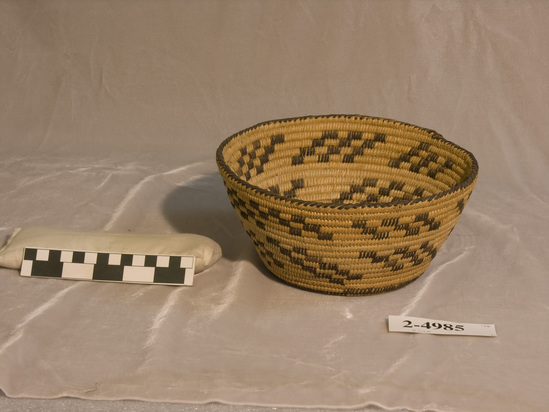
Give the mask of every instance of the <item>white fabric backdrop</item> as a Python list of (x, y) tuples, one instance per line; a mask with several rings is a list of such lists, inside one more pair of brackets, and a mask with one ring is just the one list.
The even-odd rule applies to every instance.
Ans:
[[(5, 241), (15, 227), (41, 225), (87, 230), (157, 233), (192, 232), (212, 237), (224, 248), (224, 258), (198, 277), (190, 289), (19, 278), (17, 270), (0, 269), (0, 388), (10, 397), (46, 398), (121, 399), (192, 403), (218, 402), (247, 405), (348, 408), (370, 406), (438, 411), (545, 410), (549, 404), (548, 251), (549, 217), (549, 118), (549, 3), (541, 1), (114, 1), (0, 1), (0, 238)], [(277, 281), (260, 263), (227, 198), (214, 161), (215, 149), (226, 136), (260, 121), (304, 115), (333, 113), (365, 114), (392, 118), (431, 128), (474, 153), (480, 164), (480, 180), (455, 230), (423, 276), (405, 288), (384, 295), (356, 298), (331, 297), (298, 290)], [(497, 325), (498, 338), (444, 337), (387, 333), (386, 319), (391, 313)]]

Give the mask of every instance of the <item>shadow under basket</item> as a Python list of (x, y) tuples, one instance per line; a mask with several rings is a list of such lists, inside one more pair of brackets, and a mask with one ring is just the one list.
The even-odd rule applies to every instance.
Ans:
[(226, 139), (217, 150), (216, 159), (231, 202), (253, 242), (262, 261), (274, 275), (297, 287), (322, 293), (342, 295), (364, 295), (390, 291), (410, 283), (425, 271), (456, 223), (474, 187), (478, 172), (478, 163), (470, 152), (445, 139), (434, 131), (392, 120), (356, 115), (327, 115), (269, 121), (244, 130)]

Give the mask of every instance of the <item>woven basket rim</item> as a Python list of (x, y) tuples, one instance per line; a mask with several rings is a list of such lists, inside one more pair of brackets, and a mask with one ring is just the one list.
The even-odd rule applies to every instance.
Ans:
[[(478, 174), (478, 163), (475, 157), (471, 152), (456, 144), (446, 139), (436, 131), (401, 121), (376, 116), (339, 114), (326, 115), (311, 115), (263, 121), (231, 135), (220, 144), (216, 152), (216, 160), (219, 168), (223, 170), (228, 177), (246, 189), (257, 193), (257, 194), (298, 206), (326, 209), (364, 209), (414, 205), (418, 203), (429, 202), (449, 195), (465, 188), (474, 183)], [(324, 202), (304, 200), (297, 198), (290, 198), (251, 184), (239, 177), (226, 163), (223, 154), (224, 148), (234, 139), (253, 130), (268, 124), (280, 124), (301, 121), (310, 119), (314, 120), (321, 119), (375, 120), (385, 122), (389, 125), (403, 126), (427, 133), (432, 139), (441, 141), (463, 152), (471, 161), (471, 171), (465, 180), (450, 189), (431, 195), (408, 200), (399, 199), (388, 202), (370, 202), (366, 201), (354, 203)]]

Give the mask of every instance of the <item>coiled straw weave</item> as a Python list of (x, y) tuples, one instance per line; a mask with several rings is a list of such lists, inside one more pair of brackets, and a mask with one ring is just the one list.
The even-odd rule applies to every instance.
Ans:
[(273, 274), (294, 286), (323, 293), (346, 295), (363, 295), (389, 291), (406, 285), (424, 272), (455, 225), (474, 187), (479, 166), (471, 153), (448, 141), (434, 131), (392, 120), (363, 116), (331, 115), (278, 120), (262, 123), (242, 131), (226, 139), (217, 150), (216, 159), (231, 202), (253, 242), (261, 259)]

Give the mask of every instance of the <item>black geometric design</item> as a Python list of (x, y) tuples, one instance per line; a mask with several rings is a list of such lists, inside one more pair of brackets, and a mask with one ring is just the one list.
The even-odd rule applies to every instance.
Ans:
[(183, 281), (186, 274), (186, 268), (181, 268), (181, 259), (176, 256), (169, 256), (168, 267), (157, 267), (155, 266), (154, 283), (171, 284), (181, 283), (181, 275), (183, 275)]
[(48, 260), (36, 255), (39, 253), (37, 249), (26, 248), (24, 252), (24, 261), (34, 261), (33, 270), (44, 274), (43, 276), (52, 277), (61, 277), (61, 271), (63, 264), (60, 260), (61, 251), (51, 251), (48, 256), (49, 258)]
[[(328, 262), (317, 256), (312, 256), (305, 247), (286, 247), (271, 238), (266, 238), (270, 245), (260, 242), (254, 235), (250, 237), (255, 244), (259, 253), (268, 266), (276, 266), (283, 269), (288, 269), (283, 262), (276, 258), (277, 255), (285, 256), (286, 260), (317, 278), (325, 279), (328, 283), (346, 286), (350, 281), (363, 279), (363, 274), (341, 269), (337, 263)], [(359, 252), (358, 259), (367, 259), (373, 264), (379, 264), (393, 272), (399, 271), (406, 267), (413, 267), (428, 263), (436, 256), (437, 250), (432, 242), (426, 241), (416, 248), (406, 247), (398, 248), (389, 253), (379, 253), (375, 251)]]
[(441, 159), (438, 154), (429, 151), (432, 145), (426, 142), (420, 142), (417, 146), (410, 148), (407, 153), (400, 154), (399, 157), (390, 159), (388, 165), (393, 168), (406, 169), (414, 173), (422, 173), (422, 169), (426, 170), (423, 173), (432, 178), (432, 179), (436, 179), (439, 173), (444, 173), (448, 170), (451, 170), (454, 164), (450, 159)]
[(430, 213), (422, 213), (415, 216), (414, 221), (410, 223), (400, 223), (399, 217), (385, 218), (381, 221), (381, 225), (377, 226), (379, 221), (372, 221), (371, 223), (366, 219), (358, 219), (352, 222), (351, 228), (360, 230), (362, 234), (369, 237), (370, 239), (379, 240), (403, 236), (405, 237), (416, 236), (420, 234), (422, 227), (428, 226), (428, 231), (438, 230), (442, 222), (430, 217)]
[(336, 155), (340, 156), (342, 151), (345, 151), (341, 159), (342, 163), (354, 163), (357, 156), (363, 156), (366, 149), (374, 149), (377, 142), (385, 142), (387, 136), (381, 133), (377, 133), (370, 139), (364, 138), (364, 133), (360, 131), (348, 131), (345, 136), (344, 132), (335, 131), (324, 131), (320, 138), (316, 138), (311, 141), (311, 146), (300, 148), (300, 154), (292, 157), (291, 162), (293, 166), (304, 164), (306, 158), (316, 156), (317, 163), (325, 163), (329, 162), (332, 156)]
[(21, 276), (60, 278), (76, 280), (84, 280), (154, 284), (179, 285), (192, 285), (194, 274), (194, 257), (190, 256), (147, 255), (137, 254), (124, 254), (88, 251), (74, 251), (38, 248), (25, 248), (21, 270)]
[(127, 261), (128, 258), (120, 259), (120, 265), (115, 265), (109, 264), (109, 254), (105, 253), (100, 253), (102, 254), (98, 254), (97, 262), (93, 270), (93, 280), (110, 281), (121, 282), (123, 279), (124, 265), (122, 264), (122, 260)]
[[(325, 279), (328, 283), (345, 287), (352, 281), (362, 279), (363, 274), (353, 273), (349, 270), (340, 268), (338, 264), (326, 261), (316, 254), (312, 254), (303, 246), (297, 247), (285, 246), (276, 238), (267, 234), (262, 240), (251, 230), (247, 230), (259, 253), (267, 265), (273, 269), (278, 268), (286, 270), (291, 270), (286, 265), (296, 266), (300, 270), (320, 279)], [(231, 201), (240, 215), (246, 220), (253, 220), (253, 224), (270, 232), (266, 227), (271, 221), (276, 228), (283, 228), (297, 240), (307, 234), (316, 234), (318, 239), (330, 241), (334, 238), (332, 233), (323, 232), (321, 224), (309, 222), (307, 218), (299, 215), (285, 215), (275, 209), (263, 207), (253, 200), (245, 201), (239, 197), (236, 191), (228, 191)], [(360, 230), (362, 234), (374, 240), (383, 241), (392, 236), (406, 237), (419, 235), (422, 227), (428, 227), (428, 230), (436, 230), (441, 223), (427, 213), (422, 213), (415, 216), (411, 222), (401, 223), (399, 217), (385, 218), (380, 222), (374, 221), (370, 223), (365, 219), (357, 219), (350, 224), (352, 228)], [(436, 247), (429, 242), (424, 242), (421, 246), (414, 249), (407, 247), (381, 253), (371, 252), (357, 252), (357, 259), (369, 259), (372, 264), (378, 264), (392, 272), (397, 272), (406, 267), (413, 267), (428, 263), (437, 253)], [(351, 193), (358, 193), (377, 184), (377, 179), (366, 179), (359, 185), (353, 186)], [(303, 186), (302, 179), (296, 179), (292, 184), (292, 191), (297, 190)], [(398, 190), (402, 188), (398, 182), (390, 185), (391, 190)]]
[(421, 197), (424, 189), (416, 188), (413, 193), (405, 192), (405, 182), (399, 181), (392, 181), (387, 185), (383, 187), (377, 178), (365, 178), (361, 184), (351, 184), (348, 190), (342, 191), (339, 196), (340, 197), (334, 201), (340, 202), (361, 201), (373, 203), (392, 201), (399, 199), (404, 200), (410, 200), (416, 197)]
[(440, 227), (441, 222), (429, 217), (430, 213), (425, 213), (417, 215), (416, 215), (414, 223), (415, 222), (417, 222), (421, 223), (421, 226), (429, 226), (429, 231), (436, 230)]
[(285, 265), (274, 256), (279, 253), (287, 258), (291, 264), (298, 266), (302, 270), (309, 273), (315, 277), (324, 279), (332, 284), (345, 285), (347, 281), (361, 279), (362, 275), (351, 274), (349, 270), (341, 270), (337, 264), (324, 261), (322, 258), (311, 256), (305, 248), (301, 247), (284, 247), (278, 244), (276, 254), (262, 245), (253, 238), (252, 239), (258, 248), (259, 253), (264, 259), (269, 266), (277, 266), (285, 269)]
[(269, 160), (270, 155), (274, 153), (276, 149), (276, 145), (283, 143), (285, 139), (284, 134), (276, 134), (271, 137), (266, 145), (263, 146), (261, 141), (257, 140), (252, 143), (251, 147), (247, 146), (240, 149), (240, 153), (241, 157), (237, 160), (239, 166), (236, 170), (237, 175), (248, 180), (253, 176), (256, 176), (264, 172), (264, 166)]
[(433, 244), (429, 242), (425, 242), (415, 249), (408, 246), (395, 249), (392, 253), (379, 253), (375, 251), (361, 251), (359, 255), (359, 259), (369, 259), (372, 264), (376, 264), (383, 263), (383, 268), (391, 268), (392, 271), (397, 271), (402, 269), (406, 266), (417, 266), (431, 260), (436, 256), (437, 250)]
[(283, 193), (284, 196), (290, 198), (295, 198), (298, 190), (303, 188), (305, 187), (304, 178), (301, 178), (297, 179), (291, 180), (291, 189), (288, 190)]
[[(243, 220), (251, 220), (258, 228), (265, 229), (270, 221), (277, 226), (284, 227), (288, 233), (296, 237), (300, 237), (306, 234), (314, 234), (318, 239), (327, 241), (332, 240), (333, 236), (332, 232), (323, 231), (320, 224), (313, 223), (298, 215), (291, 215), (287, 217), (282, 216), (281, 212), (277, 210), (269, 208), (264, 208), (252, 200), (247, 203), (239, 197), (236, 191), (228, 189), (228, 196), (234, 208)], [(289, 197), (294, 196), (294, 192), (303, 186), (303, 179), (297, 179), (292, 182), (292, 188), (287, 195)]]

